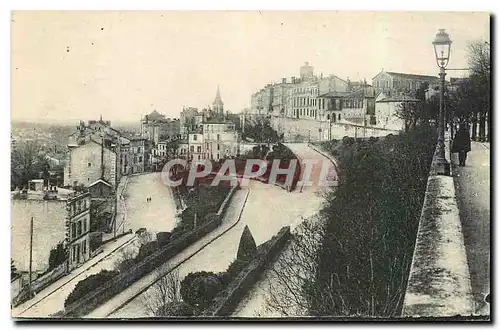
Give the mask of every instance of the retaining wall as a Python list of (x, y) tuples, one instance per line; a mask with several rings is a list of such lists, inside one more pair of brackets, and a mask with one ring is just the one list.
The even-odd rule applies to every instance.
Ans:
[(215, 298), (212, 305), (208, 309), (203, 312), (202, 316), (229, 316), (234, 310), (247, 293), (258, 280), (268, 264), (283, 248), (291, 237), (290, 228), (291, 227), (287, 226), (282, 228), (279, 232), (268, 241), (266, 249), (255, 258), (250, 263), (228, 286), (219, 296)]
[(219, 211), (213, 219), (198, 228), (183, 235), (175, 239), (125, 272), (121, 273), (112, 280), (104, 284), (100, 287), (92, 291), (77, 301), (66, 307), (62, 316), (71, 317), (84, 316), (122, 291), (127, 287), (151, 272), (157, 267), (165, 262), (189, 246), (221, 225), (223, 216), (234, 193), (240, 187), (233, 187), (230, 191), (219, 209)]
[(437, 175), (431, 168), (420, 219), (415, 248), (404, 301), (402, 314), (406, 317), (437, 317), (463, 315), (470, 315), (473, 311), (473, 302), (469, 271), (467, 262), (466, 253), (453, 180), (452, 176)]

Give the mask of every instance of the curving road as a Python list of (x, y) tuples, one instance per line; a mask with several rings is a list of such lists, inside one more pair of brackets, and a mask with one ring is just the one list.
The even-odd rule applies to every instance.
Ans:
[[(302, 217), (306, 218), (313, 215), (320, 209), (323, 199), (321, 195), (326, 189), (316, 186), (304, 186), (301, 193), (300, 188), (290, 193), (276, 186), (264, 184), (257, 181), (250, 181), (250, 191), (239, 222), (234, 227), (179, 266), (179, 274), (181, 279), (190, 272), (199, 271), (207, 271), (220, 272), (225, 270), (236, 257), (239, 241), (244, 228), (247, 224), (258, 245), (268, 240), (279, 231), (281, 227), (289, 225), (293, 228), (302, 222)], [(107, 317), (114, 318), (137, 318), (151, 316), (143, 302), (155, 290), (152, 288), (147, 291)], [(255, 308), (263, 305), (263, 294), (266, 290), (261, 281), (255, 287), (245, 302), (248, 309), (239, 311), (245, 316), (253, 316)], [(331, 164), (329, 160), (309, 147), (305, 144), (290, 144), (289, 147), (302, 159), (314, 159)], [(321, 170), (320, 166), (313, 167), (312, 178), (318, 177)]]

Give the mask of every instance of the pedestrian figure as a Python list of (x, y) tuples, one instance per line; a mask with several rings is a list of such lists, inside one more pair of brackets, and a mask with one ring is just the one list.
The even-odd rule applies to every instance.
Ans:
[(471, 141), (469, 131), (465, 122), (462, 122), (459, 127), (458, 131), (457, 131), (452, 143), (452, 148), (451, 153), (459, 153), (459, 166), (464, 166), (467, 158), (467, 153), (471, 151)]

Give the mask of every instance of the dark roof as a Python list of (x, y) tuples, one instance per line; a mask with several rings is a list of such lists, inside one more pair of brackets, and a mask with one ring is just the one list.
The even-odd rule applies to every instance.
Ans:
[[(424, 75), (410, 74), (393, 72), (389, 72), (383, 71), (385, 73), (395, 77), (412, 79), (419, 80), (433, 80), (437, 81), (440, 79), (436, 76)], [(375, 79), (378, 75), (374, 77)]]
[(421, 102), (424, 100), (417, 99), (412, 97), (404, 96), (397, 96), (393, 97), (387, 97), (376, 102)]

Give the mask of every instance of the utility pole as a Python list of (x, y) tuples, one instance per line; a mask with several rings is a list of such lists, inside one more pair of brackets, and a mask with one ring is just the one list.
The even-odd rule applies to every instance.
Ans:
[(29, 262), (29, 298), (32, 298), (33, 294), (32, 287), (32, 260), (33, 240), (33, 217), (31, 217), (30, 226), (30, 243)]

